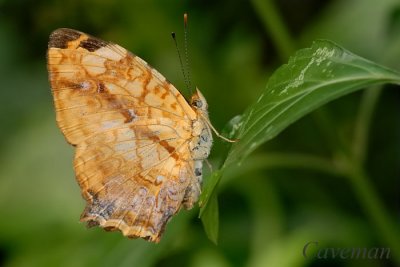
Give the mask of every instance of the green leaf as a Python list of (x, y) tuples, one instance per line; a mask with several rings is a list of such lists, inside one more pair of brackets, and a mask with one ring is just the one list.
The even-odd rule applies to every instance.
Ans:
[(353, 54), (330, 41), (315, 41), (312, 47), (300, 50), (290, 59), (288, 64), (282, 66), (272, 75), (264, 91), (259, 98), (257, 102), (248, 108), (243, 117), (238, 136), (241, 141), (234, 144), (225, 162), (225, 166), (242, 160), (263, 143), (271, 139), (295, 121), (326, 103), (342, 96), (375, 84), (392, 83), (400, 83), (400, 74), (394, 71)]
[[(294, 122), (326, 103), (345, 95), (373, 85), (389, 83), (400, 84), (400, 77), (399, 73), (358, 56), (348, 51), (332, 42), (323, 40), (314, 42), (312, 47), (300, 50), (290, 59), (288, 63), (279, 68), (270, 78), (265, 89), (257, 101), (248, 108), (238, 123), (232, 128), (237, 130), (236, 138), (240, 140), (233, 144), (221, 169), (213, 173), (212, 180), (206, 184), (201, 197), (201, 208), (200, 215), (205, 214), (208, 207), (207, 203), (212, 196), (226, 168), (235, 164), (239, 164), (252, 152), (265, 142), (273, 138)], [(212, 222), (208, 222), (204, 225), (212, 225)]]
[(209, 204), (207, 209), (205, 209), (201, 216), (202, 223), (207, 236), (216, 246), (218, 241), (219, 221), (219, 216), (218, 201), (217, 196), (218, 195), (214, 194), (213, 195), (209, 200), (208, 202)]

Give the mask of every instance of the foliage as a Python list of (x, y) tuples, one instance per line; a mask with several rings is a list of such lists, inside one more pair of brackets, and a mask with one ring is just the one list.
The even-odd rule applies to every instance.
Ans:
[[(400, 74), (394, 71), (357, 56), (329, 41), (316, 41), (311, 48), (299, 50), (294, 57), (290, 58), (289, 63), (278, 69), (271, 77), (265, 89), (257, 101), (249, 107), (239, 121), (232, 125), (232, 131), (228, 136), (238, 139), (229, 152), (220, 170), (214, 172), (203, 192), (200, 202), (201, 210), (200, 214), (206, 213), (211, 219), (203, 220), (206, 231), (211, 239), (216, 242), (218, 230), (218, 209), (216, 199), (213, 193), (222, 176), (225, 169), (234, 164), (240, 164), (252, 152), (262, 144), (276, 136), (293, 122), (324, 104), (339, 97), (370, 86), (386, 83), (400, 84)], [(208, 209), (208, 201), (213, 202)]]

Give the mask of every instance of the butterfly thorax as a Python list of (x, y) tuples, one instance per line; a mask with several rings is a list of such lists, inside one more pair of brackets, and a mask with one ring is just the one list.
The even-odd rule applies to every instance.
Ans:
[(201, 160), (205, 159), (209, 156), (213, 141), (212, 134), (211, 130), (208, 124), (209, 123), (208, 112), (208, 106), (206, 101), (204, 97), (198, 89), (192, 97), (190, 102), (191, 108), (195, 111), (197, 115), (197, 119), (192, 122), (192, 133), (193, 137), (189, 145), (191, 152), (192, 159), (197, 160)]
[(189, 148), (192, 160), (194, 160), (194, 172), (195, 178), (186, 189), (183, 201), (183, 206), (187, 209), (191, 209), (197, 201), (201, 192), (203, 160), (209, 156), (212, 144), (212, 133), (210, 128), (207, 107), (207, 103), (204, 97), (198, 89), (197, 89), (195, 94), (191, 97), (190, 106), (196, 114), (196, 119), (192, 120), (191, 129), (192, 136), (189, 144)]

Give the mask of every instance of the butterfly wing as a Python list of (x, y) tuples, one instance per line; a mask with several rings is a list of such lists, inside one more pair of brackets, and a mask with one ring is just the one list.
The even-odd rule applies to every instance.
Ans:
[(99, 225), (108, 230), (120, 230), (126, 236), (135, 238), (139, 237), (158, 242), (168, 220), (180, 209), (185, 196), (185, 190), (197, 180), (194, 171), (194, 163), (190, 155), (189, 143), (192, 137), (191, 123), (197, 116), (177, 89), (160, 74), (138, 57), (119, 46), (71, 29), (59, 29), (51, 33), (47, 57), (49, 76), (55, 105), (57, 122), (68, 142), (76, 147), (74, 166), (77, 179), (87, 204), (80, 220), (88, 222), (88, 226)]

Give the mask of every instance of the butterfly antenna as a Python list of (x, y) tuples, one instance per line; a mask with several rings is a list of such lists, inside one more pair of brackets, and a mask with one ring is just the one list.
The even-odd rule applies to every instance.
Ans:
[(182, 73), (184, 80), (186, 86), (188, 90), (192, 93), (188, 84), (188, 80), (184, 67), (181, 55), (179, 48), (177, 44), (176, 36), (175, 32), (172, 32), (171, 35), (174, 41), (174, 42), (179, 59)]
[(187, 74), (187, 85), (191, 93), (192, 93), (191, 81), (190, 72), (189, 56), (188, 47), (188, 17), (187, 13), (184, 13), (184, 40), (185, 58), (185, 63)]

